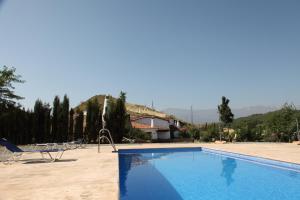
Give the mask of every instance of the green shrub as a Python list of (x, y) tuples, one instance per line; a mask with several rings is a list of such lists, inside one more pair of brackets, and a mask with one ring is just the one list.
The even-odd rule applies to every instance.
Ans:
[(201, 135), (200, 140), (205, 142), (209, 142), (212, 141), (212, 136), (211, 132), (207, 131), (201, 131)]
[(189, 132), (187, 131), (183, 131), (185, 132), (180, 132), (179, 134), (179, 138), (191, 138), (191, 136)]
[(196, 140), (200, 140), (200, 129), (196, 128), (192, 128), (188, 131), (190, 136), (191, 137)]
[(129, 131), (129, 135), (128, 137), (133, 139), (142, 140), (151, 140), (151, 134), (149, 133), (147, 133), (139, 129), (133, 128)]

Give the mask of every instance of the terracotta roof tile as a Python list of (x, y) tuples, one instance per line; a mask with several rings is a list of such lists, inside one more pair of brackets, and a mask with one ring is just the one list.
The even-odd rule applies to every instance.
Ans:
[(151, 125), (143, 124), (132, 121), (131, 123), (133, 128), (144, 129), (151, 129)]

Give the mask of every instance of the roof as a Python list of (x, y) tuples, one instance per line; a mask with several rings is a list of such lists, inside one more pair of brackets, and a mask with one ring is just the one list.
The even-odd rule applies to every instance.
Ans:
[(135, 122), (132, 121), (131, 123), (133, 128), (144, 129), (156, 129), (150, 126), (152, 125), (143, 124)]
[(142, 116), (134, 117), (131, 117), (131, 121), (136, 121), (140, 119), (147, 118), (153, 118), (160, 119), (165, 121), (169, 121), (171, 119), (167, 118), (164, 118), (156, 116), (146, 115)]

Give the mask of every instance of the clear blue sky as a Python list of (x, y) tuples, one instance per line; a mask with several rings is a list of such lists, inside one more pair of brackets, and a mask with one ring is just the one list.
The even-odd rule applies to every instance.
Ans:
[(223, 94), (231, 99), (231, 107), (239, 107), (261, 105), (281, 105), (287, 101), (300, 105), (300, 0), (153, 0), (94, 0), (48, 0), (0, 1), (0, 65), (14, 66), (27, 82), (22, 85), (17, 85), (16, 92), (27, 98), (21, 102), (25, 107), (33, 107), (34, 101), (39, 98), (52, 104), (53, 96), (67, 93), (73, 106), (93, 95), (106, 93), (117, 96), (121, 90), (127, 92), (129, 102), (151, 105), (152, 99), (156, 107), (160, 109), (172, 107), (188, 109), (191, 104), (196, 108), (215, 108)]

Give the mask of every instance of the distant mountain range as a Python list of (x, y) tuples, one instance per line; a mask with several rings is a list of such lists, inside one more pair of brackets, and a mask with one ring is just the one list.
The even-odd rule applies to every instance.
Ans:
[[(141, 105), (127, 102), (126, 105), (127, 111), (132, 117), (136, 117), (146, 115), (156, 116), (162, 118), (167, 118), (171, 115), (186, 122), (191, 122), (191, 111), (188, 109), (169, 108), (160, 111)], [(255, 114), (264, 114), (269, 112), (276, 111), (282, 107), (270, 106), (253, 106), (251, 107), (237, 108), (233, 108), (232, 111), (235, 115), (235, 119), (242, 117), (246, 117)], [(219, 117), (217, 109), (197, 109), (193, 111), (193, 123), (205, 123), (218, 122)], [(96, 95), (81, 103), (74, 109), (76, 110), (78, 109), (83, 111), (86, 110), (87, 102), (90, 100), (98, 99), (97, 100), (99, 104), (102, 109), (105, 95)], [(299, 110), (300, 106), (296, 106)]]
[[(235, 115), (235, 119), (242, 117), (246, 117), (255, 114), (263, 114), (274, 111), (275, 111), (281, 108), (280, 107), (266, 106), (254, 106), (250, 107), (238, 108), (233, 108), (232, 111)], [(193, 110), (193, 122), (196, 123), (204, 123), (208, 122), (209, 123), (214, 122), (218, 122), (219, 117), (217, 109), (202, 109), (200, 110)], [(169, 108), (161, 111), (164, 112), (170, 115), (173, 115), (178, 118), (185, 121), (190, 122), (191, 122), (191, 110), (185, 109)]]

